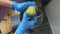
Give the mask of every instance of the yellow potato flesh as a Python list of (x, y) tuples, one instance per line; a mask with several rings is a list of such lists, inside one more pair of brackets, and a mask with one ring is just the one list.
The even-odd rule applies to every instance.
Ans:
[(35, 7), (33, 6), (29, 6), (26, 11), (27, 12), (29, 16), (34, 16), (36, 14)]

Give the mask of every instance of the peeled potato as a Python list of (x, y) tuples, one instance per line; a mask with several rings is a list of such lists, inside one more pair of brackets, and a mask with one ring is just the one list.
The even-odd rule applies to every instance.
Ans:
[(29, 16), (34, 16), (36, 14), (35, 7), (33, 6), (29, 6), (26, 11), (27, 12)]

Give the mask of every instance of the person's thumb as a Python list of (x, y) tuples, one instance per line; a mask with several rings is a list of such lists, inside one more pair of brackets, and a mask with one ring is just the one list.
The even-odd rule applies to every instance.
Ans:
[(26, 11), (25, 11), (23, 15), (23, 19), (29, 18), (28, 17), (28, 15)]

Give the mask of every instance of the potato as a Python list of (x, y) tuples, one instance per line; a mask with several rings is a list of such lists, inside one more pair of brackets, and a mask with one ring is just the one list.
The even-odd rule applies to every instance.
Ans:
[(36, 14), (35, 7), (33, 6), (29, 6), (26, 11), (27, 12), (29, 16), (34, 16)]

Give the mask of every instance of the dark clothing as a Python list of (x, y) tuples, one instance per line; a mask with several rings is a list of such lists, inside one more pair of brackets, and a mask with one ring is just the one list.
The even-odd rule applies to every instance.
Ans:
[(0, 6), (0, 21), (1, 21), (7, 11), (7, 8), (5, 7)]

